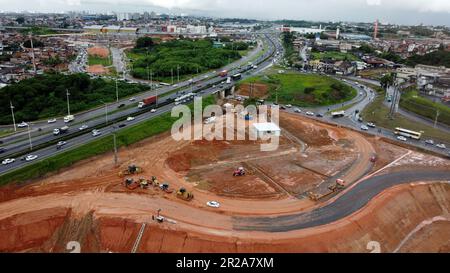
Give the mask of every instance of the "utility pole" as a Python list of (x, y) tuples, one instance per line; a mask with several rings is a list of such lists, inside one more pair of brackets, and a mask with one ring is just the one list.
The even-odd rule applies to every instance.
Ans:
[(179, 77), (179, 73), (180, 67), (181, 66), (177, 65), (177, 82), (178, 84), (180, 80)]
[(151, 69), (150, 74), (150, 85), (152, 91), (153, 89), (153, 72)]
[(116, 133), (116, 128), (114, 127), (113, 137), (114, 153), (114, 163), (116, 167), (118, 164), (118, 155), (117, 150)]
[(174, 82), (174, 77), (173, 72), (173, 68), (171, 68), (171, 83), (173, 86)]
[(66, 89), (67, 104), (67, 107), (68, 115), (70, 115), (70, 103), (69, 98), (70, 94), (68, 89)]
[(10, 106), (12, 115), (14, 130), (16, 133), (17, 129), (15, 119), (14, 110), (14, 106), (13, 106), (11, 101), (10, 102)]
[(35, 59), (34, 47), (33, 43), (32, 34), (30, 31), (30, 42), (32, 51), (32, 55), (33, 65), (34, 73), (36, 76), (37, 72), (37, 71)]

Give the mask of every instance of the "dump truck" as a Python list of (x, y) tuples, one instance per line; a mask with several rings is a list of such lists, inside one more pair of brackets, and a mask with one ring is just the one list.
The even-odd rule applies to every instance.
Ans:
[(142, 178), (139, 180), (139, 184), (142, 189), (147, 189), (149, 185), (149, 183), (146, 179)]
[(145, 98), (143, 101), (139, 102), (138, 107), (139, 108), (141, 109), (152, 105), (156, 104), (157, 100), (157, 97), (156, 96), (152, 96), (152, 97)]
[(328, 188), (333, 192), (340, 190), (345, 188), (346, 184), (344, 180), (340, 179), (337, 179), (334, 185), (329, 186)]
[(185, 188), (180, 188), (177, 192), (177, 198), (184, 199), (182, 200), (188, 201), (192, 200), (194, 197), (192, 193), (187, 191)]
[(142, 168), (138, 167), (135, 165), (129, 165), (127, 169), (120, 172), (119, 173), (119, 177), (122, 177), (128, 175), (140, 174), (143, 171)]

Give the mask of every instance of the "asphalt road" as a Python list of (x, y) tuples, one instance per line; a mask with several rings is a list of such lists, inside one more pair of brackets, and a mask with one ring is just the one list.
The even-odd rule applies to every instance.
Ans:
[[(35, 151), (31, 153), (38, 156), (38, 160), (42, 160), (63, 152), (69, 149), (74, 148), (87, 143), (96, 138), (91, 135), (91, 131), (88, 127), (85, 134), (68, 140), (66, 145), (61, 149), (57, 151), (56, 146), (52, 146)], [(139, 110), (135, 107), (109, 116), (109, 121), (116, 117), (131, 116), (135, 116), (135, 120), (131, 122), (120, 122), (128, 125), (126, 127), (133, 125), (170, 111), (174, 105), (174, 103), (170, 104), (158, 109), (156, 113), (150, 113), (148, 112), (138, 116), (132, 114)], [(259, 64), (257, 69), (250, 70), (250, 74), (242, 74), (243, 79), (247, 78), (259, 73), (267, 67), (273, 65), (272, 60), (273, 56), (264, 62), (259, 63), (274, 53), (277, 50), (282, 51), (281, 45), (278, 44), (276, 39), (271, 39), (277, 43), (275, 48), (270, 42), (269, 50), (255, 62)], [(16, 161), (7, 165), (0, 165), (0, 174), (4, 174), (8, 172), (25, 166), (33, 163), (35, 161), (28, 162), (16, 159)], [(22, 142), (17, 144), (16, 144), (1, 157), (5, 157), (9, 153), (17, 151), (22, 151), (24, 148), (27, 149), (28, 145), (27, 139)], [(47, 133), (38, 140), (33, 140), (34, 144), (43, 143), (60, 138)], [(104, 108), (100, 109), (100, 117), (90, 123), (91, 122), (86, 123), (92, 127), (96, 124), (101, 123), (106, 123)], [(103, 136), (112, 134), (115, 125), (111, 124), (100, 130)], [(201, 94), (203, 97), (216, 92), (222, 90), (219, 86), (206, 89)], [(160, 103), (172, 98), (176, 98), (177, 94), (172, 94), (158, 100)], [(219, 80), (224, 80), (215, 78), (208, 80), (201, 84), (204, 86), (209, 83), (213, 83)], [(186, 93), (197, 88), (189, 88), (188, 83), (186, 86), (187, 88)], [(139, 101), (140, 97), (136, 96), (136, 100)], [(142, 99), (149, 95), (142, 95)], [(210, 73), (213, 77), (216, 74)], [(77, 128), (72, 129), (77, 130)]]
[(418, 170), (413, 172), (409, 171), (400, 172), (373, 177), (363, 181), (328, 205), (311, 211), (297, 214), (268, 217), (233, 217), (233, 228), (236, 230), (255, 231), (274, 232), (283, 232), (313, 227), (331, 223), (348, 216), (364, 207), (372, 199), (383, 191), (393, 186), (415, 182), (424, 181), (448, 181), (450, 184), (450, 172), (446, 171)]

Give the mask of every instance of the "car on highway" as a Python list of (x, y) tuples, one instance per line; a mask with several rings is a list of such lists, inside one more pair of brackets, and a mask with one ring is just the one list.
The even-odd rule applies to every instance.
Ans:
[(125, 104), (121, 104), (116, 108), (121, 108), (125, 107)]
[(94, 137), (98, 136), (102, 134), (99, 130), (93, 130), (92, 133), (93, 138)]
[(60, 149), (68, 143), (64, 141), (59, 141), (56, 146), (57, 146), (57, 149)]
[(133, 97), (128, 100), (131, 102), (132, 102), (136, 100), (137, 99)]
[(50, 119), (47, 121), (49, 124), (57, 122), (56, 121), (56, 119), (54, 118), (52, 119)]
[(296, 109), (295, 107), (294, 112), (299, 113), (303, 112), (300, 110), (302, 109), (297, 108)]
[(129, 117), (128, 116), (127, 121), (134, 121), (135, 119), (135, 117)]
[(398, 136), (397, 139), (398, 140), (405, 142), (408, 140), (406, 138), (402, 136)]
[(23, 122), (17, 125), (18, 128), (23, 128), (28, 127), (28, 124), (25, 122)]
[(208, 201), (207, 204), (207, 206), (215, 208), (219, 208), (220, 207), (220, 203), (216, 201)]
[(310, 116), (314, 116), (314, 113), (310, 111), (309, 111), (305, 113), (307, 114), (306, 115)]
[(2, 161), (2, 165), (7, 165), (12, 163), (16, 161), (14, 160), (16, 159), (8, 158)]
[(28, 155), (25, 157), (25, 161), (32, 161), (38, 158), (38, 156), (36, 155)]
[(425, 143), (430, 145), (434, 145), (435, 144), (433, 140), (426, 140)]
[(435, 146), (441, 149), (446, 149), (446, 145), (442, 143), (440, 144), (438, 144)]
[(149, 112), (154, 113), (158, 110), (154, 109), (153, 109)]
[(361, 131), (362, 130), (366, 131), (369, 130), (369, 129), (370, 128), (365, 125), (361, 125), (360, 129), (361, 127)]
[(79, 128), (79, 131), (82, 131), (88, 128), (88, 125), (84, 124)]
[(367, 126), (372, 128), (376, 128), (376, 125), (373, 123), (368, 123)]
[(319, 113), (315, 115), (317, 116), (316, 117), (322, 118), (323, 116), (323, 114)]
[(288, 108), (292, 108), (292, 105), (291, 104), (287, 104), (286, 107)]
[(123, 128), (127, 126), (126, 124), (121, 124), (117, 127), (122, 128)]
[(5, 152), (7, 150), (4, 148), (0, 148), (0, 154)]

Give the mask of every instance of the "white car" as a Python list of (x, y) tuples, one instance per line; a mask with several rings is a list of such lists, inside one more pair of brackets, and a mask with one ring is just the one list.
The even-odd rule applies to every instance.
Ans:
[(63, 141), (59, 141), (57, 144), (58, 147), (61, 147), (67, 144), (67, 142)]
[(136, 100), (133, 96), (132, 98), (129, 99), (130, 102), (132, 102)]
[(220, 203), (215, 201), (209, 201), (208, 203), (207, 201), (207, 206), (215, 208), (219, 208), (220, 207)]
[(434, 145), (434, 141), (432, 140), (426, 140), (425, 143), (430, 145)]
[(56, 120), (54, 117), (53, 119), (49, 119), (48, 122), (49, 124), (57, 122), (56, 121)]
[(15, 159), (12, 159), (8, 158), (2, 161), (3, 166), (4, 165), (7, 165), (12, 163), (15, 162)]
[(154, 113), (156, 112), (156, 109), (153, 109), (149, 112)]
[(314, 113), (309, 111), (305, 113), (307, 114), (306, 115), (310, 116), (314, 116)]
[(32, 161), (38, 158), (38, 156), (36, 155), (27, 155), (25, 158), (26, 161)]
[(136, 119), (133, 117), (129, 117), (128, 116), (127, 121), (133, 121)]
[(398, 140), (406, 142), (408, 140), (406, 138), (402, 136), (398, 136), (397, 138)]
[(363, 125), (361, 125), (361, 130), (367, 131), (369, 128), (367, 126)]
[(286, 106), (287, 108), (291, 108), (293, 106), (291, 104), (287, 104)]
[(294, 112), (299, 113), (303, 112), (298, 108), (296, 108), (295, 107)]
[(373, 123), (368, 123), (367, 126), (372, 128), (376, 128), (376, 125)]
[(78, 129), (81, 131), (82, 131), (88, 128), (89, 127), (85, 124), (83, 125)]
[(28, 124), (25, 122), (23, 122), (17, 125), (18, 128), (23, 128), (28, 127)]
[(435, 146), (442, 149), (446, 149), (446, 145), (444, 144), (438, 144)]
[(101, 132), (97, 130), (93, 130), (92, 132), (92, 136), (94, 137), (98, 136), (102, 134)]

